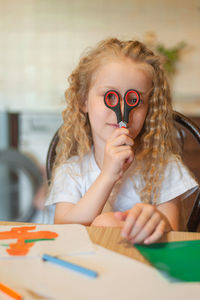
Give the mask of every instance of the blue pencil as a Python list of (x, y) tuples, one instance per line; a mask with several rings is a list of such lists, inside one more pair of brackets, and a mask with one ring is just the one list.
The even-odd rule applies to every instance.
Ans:
[(83, 274), (94, 278), (98, 276), (98, 273), (94, 271), (78, 265), (55, 257), (51, 256), (47, 254), (43, 254), (42, 257), (42, 258), (44, 261), (48, 261), (59, 265), (61, 266), (72, 270)]

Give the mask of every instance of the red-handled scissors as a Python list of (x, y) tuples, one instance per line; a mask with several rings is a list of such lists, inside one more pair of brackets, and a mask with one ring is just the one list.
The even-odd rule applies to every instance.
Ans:
[(129, 119), (129, 112), (134, 108), (140, 103), (140, 93), (133, 89), (128, 89), (130, 90), (127, 90), (124, 96), (124, 120), (122, 120), (122, 116), (120, 104), (120, 96), (118, 92), (114, 90), (110, 90), (105, 93), (104, 98), (104, 102), (106, 106), (114, 111), (116, 115), (117, 119), (117, 123), (118, 123), (120, 128), (123, 127), (127, 127), (127, 126)]

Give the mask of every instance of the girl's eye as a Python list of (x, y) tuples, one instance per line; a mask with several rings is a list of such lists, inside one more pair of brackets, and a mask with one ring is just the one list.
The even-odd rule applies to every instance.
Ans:
[(113, 100), (117, 97), (113, 94), (111, 93), (109, 94), (108, 94), (107, 98), (112, 101)]
[[(139, 99), (138, 98), (136, 94), (137, 93), (131, 92), (129, 92), (126, 96), (126, 101), (128, 105), (132, 106), (137, 105)], [(140, 98), (140, 102), (142, 101)]]
[(113, 93), (109, 93), (106, 98), (107, 102), (108, 105), (111, 106), (115, 106), (117, 104), (118, 100), (117, 96)]
[(137, 98), (131, 98), (133, 99), (129, 99), (129, 103), (132, 105), (136, 103), (137, 102)]

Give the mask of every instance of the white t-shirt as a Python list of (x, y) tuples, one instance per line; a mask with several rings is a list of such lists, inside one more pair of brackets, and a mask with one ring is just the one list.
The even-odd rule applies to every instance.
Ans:
[[(69, 159), (68, 163), (64, 164), (57, 170), (51, 191), (46, 201), (46, 206), (62, 202), (67, 202), (75, 204), (82, 198), (100, 173), (100, 170), (96, 163), (93, 152), (92, 150), (89, 154), (85, 155), (81, 163), (76, 155)], [(165, 170), (164, 179), (161, 187), (159, 199), (157, 201), (157, 205), (173, 199), (182, 194), (183, 199), (193, 192), (198, 185), (197, 183), (190, 174), (185, 166), (173, 156), (172, 157)], [(138, 176), (134, 175), (132, 168), (130, 167), (125, 174), (121, 182), (114, 187), (107, 202), (106, 211), (124, 211), (129, 209), (137, 203), (141, 202), (137, 191), (137, 187), (140, 188), (142, 183), (139, 174)]]

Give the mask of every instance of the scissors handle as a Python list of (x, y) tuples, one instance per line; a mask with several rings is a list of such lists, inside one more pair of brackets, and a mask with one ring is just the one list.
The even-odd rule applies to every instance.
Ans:
[(124, 96), (124, 122), (128, 123), (129, 119), (129, 114), (131, 110), (139, 105), (140, 101), (140, 95), (138, 91), (133, 89), (128, 89), (130, 90), (127, 90)]
[(122, 121), (122, 117), (120, 105), (120, 97), (117, 91), (113, 90), (109, 90), (109, 91), (105, 93), (104, 98), (104, 102), (106, 106), (115, 112), (117, 119), (117, 123), (120, 123)]
[(120, 96), (118, 92), (114, 90), (110, 90), (104, 94), (104, 102), (106, 106), (115, 112), (117, 119), (117, 123), (118, 123), (120, 127), (126, 127), (126, 124), (128, 124), (129, 118), (129, 114), (132, 109), (139, 105), (140, 101), (140, 95), (138, 91), (133, 89), (128, 89), (130, 90), (127, 90), (124, 96), (124, 119), (122, 122), (122, 117), (120, 103)]

